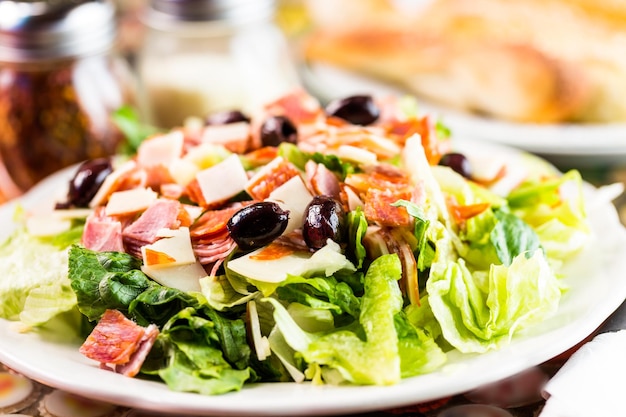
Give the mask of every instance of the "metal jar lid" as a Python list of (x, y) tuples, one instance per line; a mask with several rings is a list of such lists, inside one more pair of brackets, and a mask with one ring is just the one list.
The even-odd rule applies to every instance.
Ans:
[(116, 36), (115, 17), (115, 6), (108, 0), (42, 0), (38, 1), (14, 0), (0, 0), (0, 62), (14, 62), (21, 63), (81, 56), (106, 52), (112, 45)]
[(151, 26), (159, 28), (167, 28), (180, 23), (203, 25), (208, 22), (220, 25), (237, 26), (269, 19), (273, 14), (275, 6), (274, 0), (151, 0), (147, 9), (146, 23)]

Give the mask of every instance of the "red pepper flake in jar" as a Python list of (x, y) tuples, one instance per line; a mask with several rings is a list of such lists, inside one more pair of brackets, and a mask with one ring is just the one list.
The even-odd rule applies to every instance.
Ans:
[(130, 72), (125, 61), (111, 53), (110, 48), (114, 38), (114, 11), (112, 6), (104, 1), (91, 4), (61, 1), (47, 4), (44, 13), (56, 24), (42, 23), (41, 13), (32, 2), (7, 0), (20, 6), (22, 11), (31, 10), (32, 15), (26, 14), (13, 22), (10, 15), (0, 16), (3, 32), (0, 42), (0, 201), (5, 201), (22, 193), (50, 174), (78, 162), (114, 154), (124, 137), (111, 121), (111, 114), (124, 104), (134, 104), (135, 95)]

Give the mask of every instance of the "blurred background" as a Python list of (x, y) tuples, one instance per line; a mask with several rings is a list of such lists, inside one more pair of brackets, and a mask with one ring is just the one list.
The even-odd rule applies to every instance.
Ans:
[[(11, 199), (58, 169), (86, 158), (117, 151), (120, 139), (108, 122), (125, 105), (141, 120), (163, 130), (186, 122), (190, 117), (201, 120), (214, 111), (239, 109), (249, 114), (264, 103), (295, 88), (303, 88), (323, 102), (353, 94), (414, 96), (423, 111), (436, 114), (458, 140), (476, 139), (514, 147), (540, 155), (563, 169), (580, 168), (588, 181), (598, 184), (625, 180), (626, 155), (626, 3), (621, 0), (118, 0), (1, 0), (0, 5), (0, 155), (5, 163), (0, 169), (0, 200)], [(99, 50), (70, 42), (101, 27)], [(41, 94), (47, 85), (64, 94)], [(90, 22), (86, 29), (76, 22)], [(64, 132), (57, 126), (63, 120)]]

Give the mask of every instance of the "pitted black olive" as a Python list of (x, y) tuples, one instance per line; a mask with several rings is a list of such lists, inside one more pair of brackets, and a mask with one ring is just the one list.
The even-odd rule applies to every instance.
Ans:
[(326, 106), (325, 111), (327, 115), (340, 118), (352, 124), (365, 126), (374, 123), (380, 116), (380, 110), (370, 95), (356, 95), (332, 101)]
[(205, 122), (206, 125), (222, 125), (241, 122), (250, 122), (250, 118), (245, 115), (239, 110), (233, 110), (229, 111), (222, 111), (213, 113), (206, 117)]
[(338, 243), (341, 239), (344, 222), (344, 212), (342, 206), (333, 198), (329, 196), (318, 195), (309, 203), (305, 211), (302, 231), (304, 240), (308, 247), (314, 250), (319, 249), (326, 245), (328, 238)]
[(272, 116), (265, 121), (261, 127), (260, 135), (262, 144), (264, 146), (279, 146), (282, 142), (297, 143), (298, 134), (296, 126), (285, 116)]
[(240, 248), (246, 250), (257, 248), (269, 244), (283, 233), (287, 226), (289, 218), (289, 211), (283, 210), (278, 204), (271, 202), (260, 202), (249, 205), (243, 208), (234, 214), (228, 222), (227, 227), (230, 235)]
[(78, 168), (74, 176), (69, 183), (69, 188), (66, 203), (57, 204), (57, 208), (84, 207), (88, 207), (89, 203), (97, 193), (107, 176), (113, 172), (113, 167), (109, 158), (100, 158), (89, 160), (82, 163)]
[(472, 175), (472, 170), (471, 165), (469, 161), (463, 154), (457, 153), (449, 153), (442, 156), (441, 160), (439, 161), (439, 165), (450, 167), (453, 170), (464, 177), (470, 179)]

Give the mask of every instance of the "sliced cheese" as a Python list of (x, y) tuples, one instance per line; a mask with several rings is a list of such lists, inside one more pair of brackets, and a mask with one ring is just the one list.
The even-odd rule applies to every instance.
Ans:
[(152, 268), (167, 267), (178, 265), (192, 264), (196, 262), (196, 258), (192, 247), (190, 235), (188, 227), (182, 227), (178, 229), (161, 229), (156, 235), (161, 238), (151, 245), (146, 245), (141, 248), (144, 265)]
[(137, 163), (133, 160), (129, 160), (124, 163), (107, 176), (96, 194), (90, 202), (89, 207), (93, 208), (104, 204), (107, 198), (120, 179), (132, 171), (137, 167)]
[(218, 164), (197, 173), (196, 177), (203, 196), (207, 204), (222, 202), (231, 198), (243, 191), (248, 179), (246, 172), (238, 156), (234, 154)]
[(271, 192), (267, 200), (277, 203), (283, 210), (289, 211), (289, 219), (288, 224), (283, 234), (289, 233), (298, 228), (302, 227), (304, 214), (308, 205), (313, 198), (313, 196), (307, 188), (300, 176), (295, 176)]
[(193, 180), (200, 169), (194, 162), (188, 159), (182, 158), (184, 159), (177, 159), (172, 162), (169, 167), (169, 173), (176, 183), (182, 186), (186, 186)]
[(144, 211), (146, 209), (156, 200), (158, 196), (156, 192), (149, 188), (137, 188), (128, 190), (114, 192), (109, 198), (109, 200), (105, 208), (106, 215), (110, 216), (128, 214)]
[(374, 153), (364, 149), (355, 146), (347, 145), (343, 145), (338, 148), (336, 153), (339, 158), (350, 161), (360, 164), (365, 165), (371, 165), (376, 164), (377, 160), (377, 155)]
[(26, 219), (26, 228), (29, 234), (33, 236), (53, 236), (69, 230), (72, 226), (72, 220), (77, 219), (85, 219), (94, 211), (90, 209), (57, 209), (50, 211), (32, 212)]
[(143, 142), (138, 149), (137, 154), (137, 160), (140, 165), (146, 167), (161, 166), (169, 167), (171, 163), (182, 155), (183, 150), (184, 136), (183, 131), (176, 130), (169, 133), (151, 138)]
[(207, 143), (223, 145), (240, 140), (248, 140), (250, 126), (248, 122), (242, 121), (243, 122), (232, 123), (221, 125), (210, 125), (205, 128), (202, 138), (202, 142)]
[(200, 279), (205, 278), (207, 273), (199, 262), (189, 264), (168, 266), (164, 267), (153, 267), (144, 265), (140, 268), (145, 274), (155, 281), (162, 285), (187, 292), (197, 292), (201, 291), (200, 283)]
[(302, 265), (311, 257), (311, 253), (302, 251), (288, 254), (279, 258), (268, 260), (255, 259), (264, 249), (264, 247), (228, 262), (228, 268), (238, 274), (253, 280), (272, 283), (279, 283), (286, 279), (288, 274), (294, 274), (302, 269)]
[(60, 218), (53, 215), (37, 214), (36, 215), (30, 216), (26, 219), (26, 229), (30, 235), (42, 237), (47, 236), (53, 236), (63, 232), (68, 231), (71, 227), (72, 223), (70, 219)]
[(329, 276), (338, 271), (343, 269), (355, 271), (355, 267), (341, 252), (341, 246), (329, 239), (326, 246), (314, 253), (302, 251), (289, 252), (279, 258), (267, 259), (261, 255), (265, 248), (259, 249), (228, 262), (227, 268), (251, 280), (273, 283), (279, 283), (285, 280), (288, 275), (301, 275), (306, 276), (313, 273), (320, 273)]

